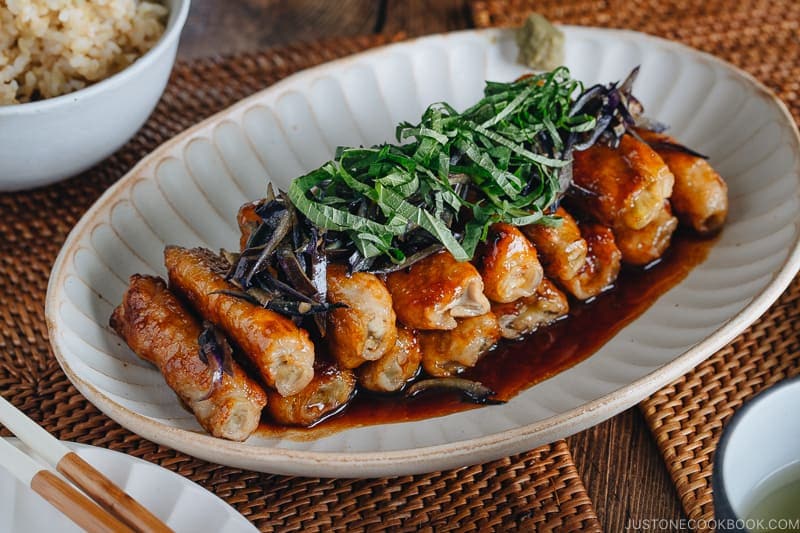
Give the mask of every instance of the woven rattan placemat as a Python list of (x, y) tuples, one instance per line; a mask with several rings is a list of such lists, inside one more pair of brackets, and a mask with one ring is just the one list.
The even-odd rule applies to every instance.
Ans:
[(59, 438), (106, 447), (157, 463), (196, 481), (229, 502), (264, 531), (394, 530), (399, 531), (485, 531), (489, 530), (600, 531), (596, 515), (564, 441), (491, 463), (431, 474), (367, 480), (315, 479), (260, 474), (211, 464), (141, 439), (104, 416), (73, 388), (50, 353), (43, 312), (49, 270), (70, 229), (104, 189), (125, 174), (133, 164), (169, 137), (219, 110), (295, 71), (386, 42), (385, 36), (331, 41), (221, 59), (203, 60), (177, 65), (165, 94), (152, 117), (134, 139), (114, 156), (78, 178), (31, 192), (0, 194), (0, 393)]
[[(737, 407), (760, 390), (788, 377), (800, 374), (800, 277), (796, 279), (779, 300), (762, 318), (730, 344), (691, 372), (646, 400), (640, 406), (654, 435), (689, 518), (713, 519), (711, 480), (713, 453), (722, 428)], [(568, 2), (557, 0), (478, 0), (471, 3), (474, 23), (479, 26), (499, 25), (503, 26), (518, 25), (534, 10), (557, 22), (633, 29), (678, 41), (720, 57), (750, 72), (779, 95), (790, 109), (796, 121), (800, 116), (800, 3), (795, 0), (696, 1), (658, 0), (637, 1), (625, 0), (580, 0)]]

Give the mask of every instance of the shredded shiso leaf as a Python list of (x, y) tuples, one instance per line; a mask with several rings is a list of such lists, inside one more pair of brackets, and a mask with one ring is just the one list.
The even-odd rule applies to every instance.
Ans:
[(534, 223), (557, 224), (558, 220), (546, 214), (563, 192), (559, 174), (570, 164), (569, 140), (571, 135), (592, 131), (598, 122), (596, 116), (573, 112), (574, 98), (583, 91), (582, 83), (570, 77), (568, 69), (561, 67), (551, 72), (531, 76), (509, 83), (487, 82), (482, 100), (460, 114), (447, 103), (436, 103), (427, 108), (418, 124), (401, 123), (395, 134), (400, 145), (384, 145), (371, 148), (340, 148), (332, 161), (293, 182), (287, 196), (300, 212), (321, 228), (345, 234), (342, 240), (351, 242), (358, 256), (350, 265), (368, 269), (381, 263), (370, 260), (380, 256), (396, 265), (403, 265), (419, 248), (406, 246), (408, 234), (422, 229), (429, 239), (428, 245), (438, 243), (460, 261), (471, 259), (479, 242), (485, 239), (490, 224), (501, 222), (522, 225)]
[(615, 147), (624, 133), (635, 134), (635, 127), (663, 127), (643, 117), (641, 105), (630, 92), (639, 67), (622, 82), (593, 86), (585, 91), (581, 82), (572, 78), (566, 66), (549, 72), (527, 76), (510, 83), (487, 82), (482, 100), (460, 113), (444, 101), (428, 106), (417, 124), (401, 123), (396, 130), (397, 143), (368, 147), (340, 147), (331, 161), (293, 181), (288, 191), (275, 193), (271, 188), (255, 210), (262, 222), (255, 226), (241, 255), (231, 254), (232, 267), (227, 278), (242, 289), (234, 294), (289, 316), (298, 322), (313, 319), (321, 335), (325, 335), (325, 314), (333, 308), (326, 301), (326, 262), (348, 263), (350, 271), (366, 271), (383, 274), (405, 268), (437, 251), (448, 250), (458, 261), (470, 261), (493, 223), (558, 225), (561, 219), (552, 215), (564, 194), (577, 193), (571, 178), (572, 153), (600, 143)]
[(217, 386), (221, 384), (224, 374), (234, 377), (233, 365), (232, 348), (220, 331), (211, 324), (206, 322), (198, 338), (199, 351), (198, 355), (199, 359), (211, 369), (212, 374), (208, 390), (199, 400), (201, 401), (209, 398), (213, 393)]

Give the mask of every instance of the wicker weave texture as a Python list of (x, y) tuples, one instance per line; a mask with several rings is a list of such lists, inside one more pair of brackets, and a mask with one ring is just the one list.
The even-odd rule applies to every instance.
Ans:
[[(691, 372), (643, 402), (641, 408), (654, 435), (689, 519), (713, 519), (713, 496), (711, 486), (713, 454), (723, 426), (741, 404), (761, 390), (785, 378), (800, 374), (800, 278), (796, 278), (777, 303), (756, 323), (725, 348)], [(702, 2), (671, 0), (608, 1), (582, 0), (567, 2), (548, 0), (478, 0), (471, 3), (473, 19), (478, 26), (500, 25), (507, 26), (519, 25), (532, 10), (561, 23), (627, 28), (665, 37), (713, 54), (751, 73), (778, 94), (787, 105), (797, 121), (800, 117), (800, 3), (794, 0), (749, 0), (739, 1), (713, 0)]]
[(49, 352), (43, 308), (49, 269), (71, 228), (103, 191), (155, 147), (178, 132), (250, 94), (298, 70), (384, 43), (388, 37), (369, 37), (295, 46), (263, 53), (197, 61), (176, 67), (165, 95), (147, 124), (127, 146), (92, 170), (67, 182), (25, 193), (0, 194), (0, 393), (59, 438), (109, 448), (157, 463), (196, 481), (233, 505), (264, 531), (394, 530), (399, 531), (484, 531), (493, 530), (600, 531), (596, 515), (564, 441), (520, 455), (481, 465), (425, 475), (368, 480), (316, 479), (276, 476), (244, 471), (204, 462), (137, 437), (103, 415), (73, 388)]
[(643, 402), (640, 406), (653, 433), (678, 491), (688, 517), (707, 520), (713, 518), (713, 496), (711, 488), (711, 477), (714, 451), (724, 425), (742, 404), (757, 393), (783, 379), (800, 374), (800, 278), (796, 278), (791, 286), (762, 318), (721, 351), (689, 373)]

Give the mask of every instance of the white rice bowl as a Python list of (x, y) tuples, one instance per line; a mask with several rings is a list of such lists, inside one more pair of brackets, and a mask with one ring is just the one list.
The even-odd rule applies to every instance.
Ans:
[(159, 3), (137, 0), (7, 0), (0, 4), (0, 105), (21, 103), (63, 95), (104, 79), (126, 67), (152, 47), (164, 32), (167, 8)]

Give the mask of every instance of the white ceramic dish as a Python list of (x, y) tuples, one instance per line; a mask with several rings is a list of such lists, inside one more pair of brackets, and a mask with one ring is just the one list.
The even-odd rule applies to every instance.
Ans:
[(124, 70), (106, 79), (75, 92), (37, 102), (0, 106), (0, 191), (9, 191), (46, 185), (77, 174), (89, 168), (114, 152), (132, 137), (152, 112), (163, 92), (174, 63), (180, 35), (188, 13), (190, 0), (165, 0), (170, 11), (165, 31), (154, 47)]
[(512, 36), (505, 30), (471, 31), (424, 38), (374, 50), (299, 73), (192, 128), (152, 153), (96, 203), (71, 233), (53, 269), (48, 291), (46, 314), (54, 353), (70, 379), (88, 399), (119, 423), (149, 439), (214, 462), (277, 473), (343, 477), (406, 474), (442, 469), (499, 458), (562, 438), (609, 418), (674, 380), (721, 347), (765, 311), (789, 283), (800, 264), (800, 201), (798, 197), (800, 144), (794, 123), (783, 105), (751, 77), (710, 56), (667, 41), (632, 32), (570, 27), (566, 29), (567, 63), (574, 75), (588, 84), (622, 79), (637, 63), (643, 65), (635, 91), (653, 117), (672, 124), (678, 138), (706, 154), (730, 183), (731, 217), (709, 259), (589, 359), (525, 391), (506, 404), (415, 422), (356, 428), (310, 442), (254, 437), (243, 445), (205, 436), (191, 415), (182, 409), (155, 370), (137, 359), (106, 324), (132, 272), (163, 273), (162, 254), (164, 243), (234, 248), (238, 240), (234, 214), (241, 203), (263, 195), (267, 176), (280, 187), (329, 158), (336, 144), (370, 144), (391, 139), (398, 120), (415, 120), (428, 103), (445, 99), (461, 109), (479, 98), (485, 79), (511, 80), (521, 73)]
[[(192, 533), (200, 531), (212, 531), (222, 533), (250, 533), (258, 531), (247, 519), (222, 500), (205, 489), (181, 476), (151, 463), (125, 454), (101, 448), (81, 444), (65, 442), (71, 449), (94, 466), (160, 518), (177, 533)], [(83, 531), (40, 496), (18, 481), (4, 470), (0, 468), (0, 533), (23, 533), (53, 531), (68, 533)], [(28, 450), (18, 439), (7, 439), (16, 446)]]

